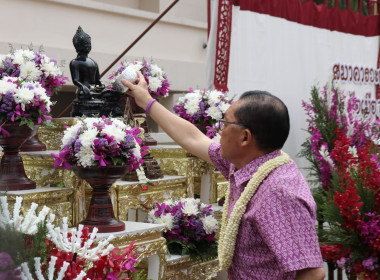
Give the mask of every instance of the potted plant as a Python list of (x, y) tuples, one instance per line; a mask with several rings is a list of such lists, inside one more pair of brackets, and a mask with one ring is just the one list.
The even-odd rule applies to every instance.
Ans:
[(0, 144), (3, 148), (4, 154), (1, 161), (0, 184), (0, 190), (19, 190), (32, 189), (36, 187), (35, 183), (26, 177), (21, 157), (19, 155), (20, 146), (31, 136), (35, 124), (41, 124), (43, 121), (51, 119), (49, 115), (51, 108), (51, 101), (44, 88), (37, 82), (26, 82), (13, 77), (5, 77), (0, 80)]
[(318, 232), (322, 255), (332, 268), (343, 268), (351, 275), (359, 275), (365, 279), (378, 279), (380, 275), (380, 253), (378, 241), (380, 237), (380, 154), (380, 120), (375, 117), (361, 116), (356, 113), (358, 101), (355, 97), (348, 97), (331, 82), (320, 91), (316, 86), (312, 88), (310, 102), (302, 102), (307, 115), (309, 137), (303, 145), (302, 155), (311, 162), (310, 174), (314, 176), (318, 187), (314, 189), (314, 197), (317, 203), (319, 226)]
[[(8, 54), (0, 57), (0, 77), (8, 77), (17, 78), (22, 81), (29, 82), (38, 82), (45, 90), (47, 95), (50, 96), (58, 92), (59, 89), (66, 83), (67, 77), (63, 76), (62, 72), (55, 59), (47, 57), (42, 51), (38, 52), (31, 49), (16, 49), (18, 50), (13, 50)], [(21, 146), (21, 151), (37, 151), (46, 150), (46, 145), (38, 140), (37, 133), (40, 124), (35, 124), (31, 137)]]
[(140, 128), (132, 128), (128, 126), (120, 120), (116, 119), (108, 119), (104, 116), (101, 118), (90, 118), (78, 119), (75, 125), (66, 128), (63, 135), (61, 149), (58, 154), (51, 154), (55, 159), (54, 166), (68, 169), (73, 168), (73, 171), (81, 178), (87, 181), (93, 189), (93, 193), (87, 217), (82, 223), (90, 228), (98, 227), (100, 232), (106, 232), (121, 231), (125, 229), (125, 224), (115, 218), (109, 193), (109, 189), (114, 182), (123, 176), (126, 172), (138, 169), (141, 163), (145, 148), (140, 147), (142, 140), (137, 136), (140, 132)]
[(217, 244), (215, 237), (218, 227), (218, 223), (213, 213), (212, 206), (201, 203), (199, 199), (187, 198), (183, 198), (177, 201), (169, 200), (162, 203), (156, 203), (155, 207), (148, 213), (148, 222), (165, 225), (164, 236), (167, 241), (167, 246), (170, 253), (178, 255), (189, 255), (192, 260), (200, 259), (204, 260), (217, 257)]

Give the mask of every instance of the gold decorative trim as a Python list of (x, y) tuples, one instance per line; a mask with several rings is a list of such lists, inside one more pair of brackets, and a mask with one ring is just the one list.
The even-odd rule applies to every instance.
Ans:
[(50, 190), (34, 192), (27, 191), (17, 191), (17, 195), (12, 192), (6, 193), (8, 203), (11, 211), (12, 211), (16, 200), (16, 196), (20, 196), (24, 199), (21, 208), (21, 213), (25, 216), (30, 207), (33, 202), (38, 204), (37, 211), (40, 211), (45, 205), (50, 208), (52, 213), (56, 214), (56, 218), (54, 222), (57, 226), (59, 224), (63, 217), (68, 217), (69, 226), (73, 226), (76, 224), (73, 219), (73, 197), (75, 190), (66, 188), (60, 189), (53, 188), (55, 189)]
[(214, 259), (202, 262), (203, 261), (191, 261), (189, 257), (185, 257), (187, 258), (182, 258), (178, 260), (171, 261), (167, 261), (167, 267), (166, 280), (178, 280), (189, 279), (200, 280), (213, 279), (216, 275), (219, 270), (219, 264), (218, 259)]

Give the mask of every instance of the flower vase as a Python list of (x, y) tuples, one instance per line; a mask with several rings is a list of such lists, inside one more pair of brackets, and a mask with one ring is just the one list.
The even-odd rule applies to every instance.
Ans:
[(146, 115), (145, 110), (139, 107), (136, 103), (134, 98), (130, 97), (129, 96), (130, 106), (131, 110), (135, 119), (142, 119), (138, 122), (140, 128), (144, 129), (144, 140), (145, 138), (144, 144), (147, 146), (153, 146), (157, 145), (157, 141), (151, 136), (149, 132), (149, 128), (146, 119)]
[(89, 167), (85, 167), (73, 165), (73, 170), (78, 177), (88, 182), (93, 189), (92, 197), (90, 203), (86, 219), (80, 223), (87, 227), (92, 231), (93, 227), (97, 227), (99, 233), (116, 232), (125, 230), (125, 226), (124, 222), (120, 221), (115, 218), (114, 212), (109, 190), (113, 183), (124, 175), (128, 171), (128, 166), (119, 166)]
[(33, 151), (45, 151), (46, 149), (46, 145), (41, 142), (40, 141), (37, 134), (39, 129), (40, 125), (34, 125), (34, 129), (33, 129), (31, 137), (21, 146), (20, 151), (26, 152)]
[(0, 133), (0, 144), (3, 149), (3, 155), (1, 160), (0, 173), (0, 190), (4, 191), (27, 190), (36, 188), (36, 183), (28, 178), (27, 177), (24, 168), (23, 162), (21, 156), (19, 155), (20, 147), (32, 134), (32, 129), (25, 125), (19, 125), (19, 123), (6, 123), (1, 127), (9, 133), (9, 136), (5, 136)]

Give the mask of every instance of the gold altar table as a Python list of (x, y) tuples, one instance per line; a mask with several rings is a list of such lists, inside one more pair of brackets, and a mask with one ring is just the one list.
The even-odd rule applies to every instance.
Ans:
[(37, 211), (40, 211), (45, 205), (51, 209), (51, 213), (54, 213), (56, 217), (54, 222), (57, 226), (62, 217), (68, 217), (68, 222), (69, 226), (74, 226), (73, 221), (74, 210), (73, 197), (75, 193), (75, 190), (71, 188), (61, 188), (46, 187), (42, 187), (32, 190), (26, 190), (10, 191), (6, 192), (7, 200), (9, 206), (11, 211), (13, 210), (17, 195), (23, 198), (23, 200), (21, 208), (21, 212), (24, 217), (29, 209), (32, 202), (37, 203), (38, 205)]
[(214, 259), (203, 261), (192, 261), (189, 256), (167, 255), (166, 262), (166, 276), (165, 280), (203, 280), (214, 279), (214, 278), (219, 270), (219, 264), (218, 259)]

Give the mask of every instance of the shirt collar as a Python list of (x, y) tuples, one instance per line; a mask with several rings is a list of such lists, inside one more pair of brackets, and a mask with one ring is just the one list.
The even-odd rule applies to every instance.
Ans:
[[(232, 171), (230, 175), (234, 175), (235, 179), (236, 185), (240, 185), (248, 181), (252, 178), (253, 175), (263, 163), (280, 155), (281, 154), (281, 150), (276, 150), (272, 152), (256, 158), (246, 165), (240, 169), (234, 172)], [(236, 166), (232, 165), (234, 171), (235, 167)]]

